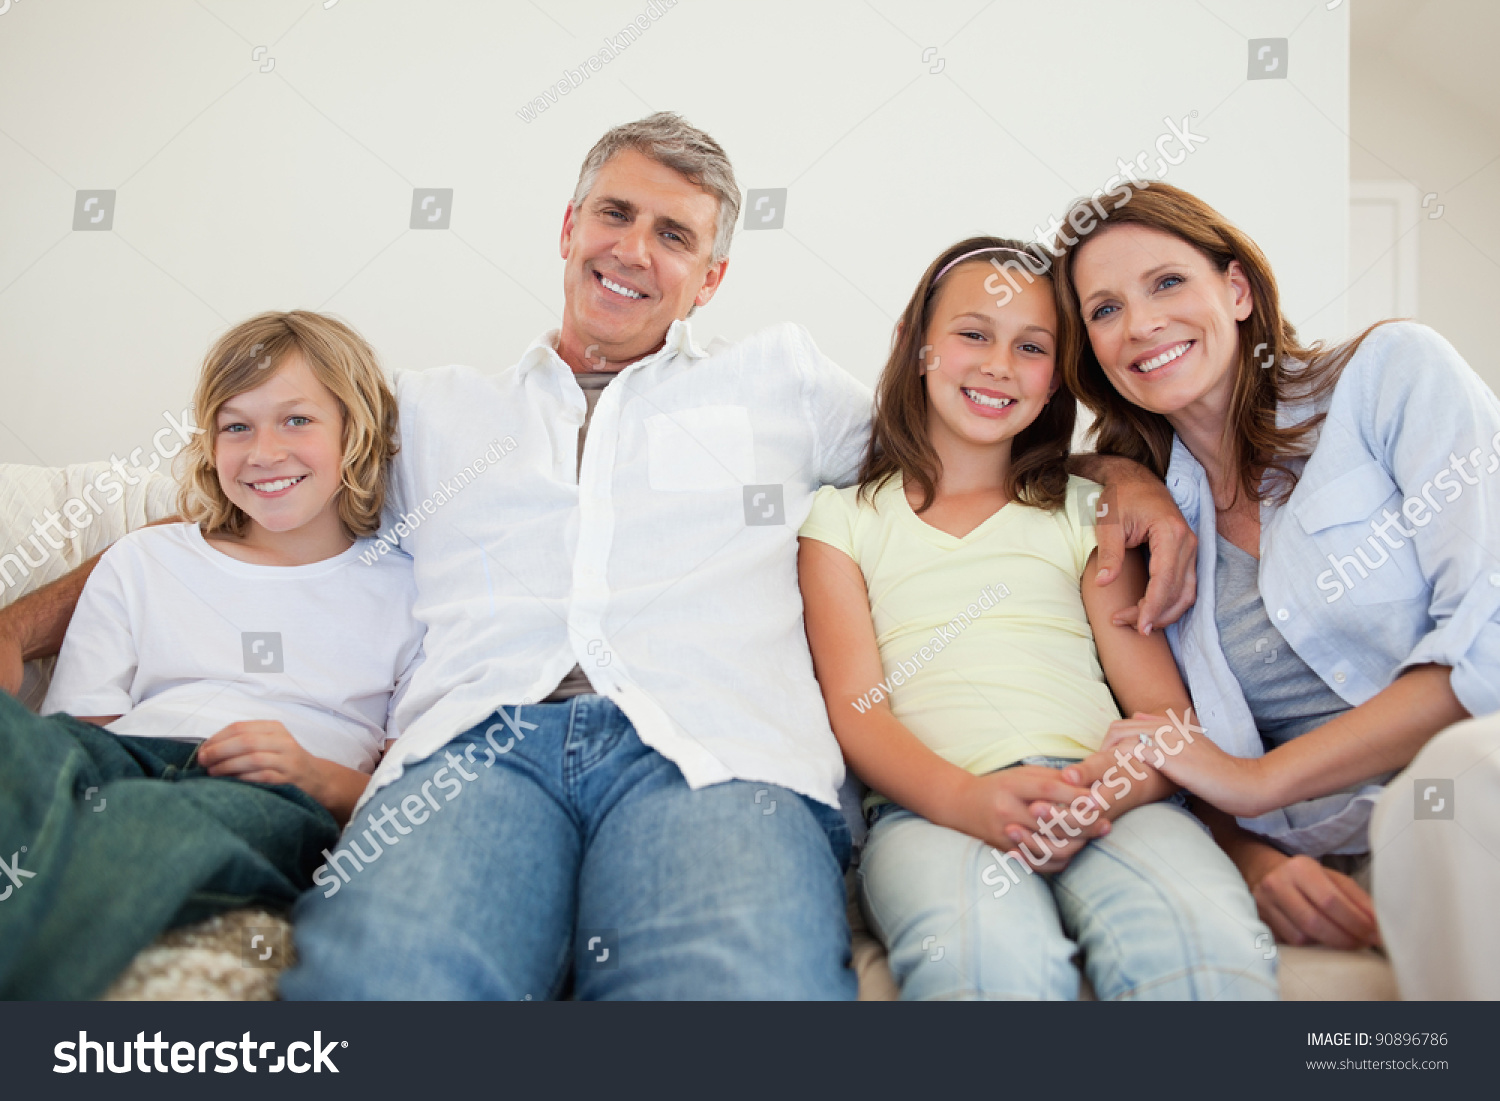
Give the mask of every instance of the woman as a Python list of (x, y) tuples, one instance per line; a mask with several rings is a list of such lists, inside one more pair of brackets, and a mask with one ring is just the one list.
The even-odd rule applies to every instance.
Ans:
[(1368, 816), (1383, 783), (1440, 730), (1473, 714), (1500, 711), (1500, 504), (1500, 402), (1445, 340), (1419, 324), (1384, 322), (1337, 348), (1303, 347), (1280, 309), (1276, 282), (1258, 246), (1201, 200), (1170, 185), (1154, 183), (1113, 207), (1081, 200), (1066, 221), (1085, 228), (1060, 256), (1056, 279), (1066, 381), (1096, 416), (1099, 451), (1136, 458), (1162, 475), (1199, 539), (1198, 604), (1166, 633), (1192, 692), (1203, 734), (1163, 753), (1143, 731), (1138, 750), (1201, 799), (1205, 820), (1246, 877), (1266, 920), (1284, 941), (1348, 947), (1379, 942), (1370, 895), (1349, 875), (1368, 863)]

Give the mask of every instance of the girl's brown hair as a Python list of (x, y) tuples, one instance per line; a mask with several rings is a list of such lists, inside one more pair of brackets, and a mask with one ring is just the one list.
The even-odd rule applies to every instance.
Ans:
[[(1097, 418), (1092, 432), (1099, 453), (1127, 456), (1164, 477), (1169, 463), (1174, 431), (1165, 416), (1133, 405), (1114, 388), (1093, 353), (1071, 271), (1082, 244), (1110, 226), (1137, 225), (1170, 234), (1198, 249), (1221, 274), (1237, 260), (1251, 288), (1251, 315), (1238, 323), (1239, 350), (1225, 437), (1231, 467), (1238, 470), (1238, 487), (1252, 499), (1284, 503), (1297, 483), (1290, 461), (1309, 455), (1323, 412), (1288, 427), (1276, 425), (1279, 402), (1320, 401), (1332, 391), (1341, 373), (1373, 326), (1345, 343), (1326, 349), (1321, 342), (1303, 347), (1292, 324), (1282, 315), (1277, 284), (1265, 255), (1251, 239), (1201, 199), (1172, 185), (1151, 181), (1111, 206), (1096, 199), (1079, 198), (1063, 221), (1077, 231), (1077, 238), (1059, 237), (1054, 282), (1061, 331), (1060, 366), (1069, 389)], [(1262, 490), (1262, 474), (1271, 474), (1266, 492)]]
[(214, 344), (205, 358), (194, 398), (194, 420), (199, 429), (185, 449), (186, 466), (180, 491), (180, 514), (207, 534), (223, 532), (243, 536), (249, 525), (249, 516), (227, 498), (219, 482), (214, 456), (218, 410), (228, 401), (263, 384), (283, 365), (288, 355), (298, 352), (314, 376), (337, 398), (343, 415), (341, 479), (337, 511), (346, 530), (355, 538), (376, 533), (387, 488), (389, 460), (399, 449), (397, 405), (372, 349), (356, 331), (332, 317), (306, 311), (266, 312), (234, 327)]
[[(940, 275), (954, 260), (978, 249), (1004, 249), (975, 256), (971, 262), (994, 262), (997, 270), (984, 284), (1003, 304), (1026, 282), (1048, 277), (1051, 261), (1035, 247), (1017, 240), (974, 236), (951, 246), (930, 264), (902, 314), (887, 362), (877, 385), (870, 442), (859, 476), (862, 497), (871, 498), (885, 483), (898, 474), (921, 492), (920, 513), (933, 505), (942, 466), (928, 435), (928, 402), (923, 351)], [(1013, 438), (1007, 492), (1011, 499), (1048, 510), (1063, 506), (1068, 478), (1066, 468), (1076, 415), (1076, 403), (1065, 398), (1049, 402), (1034, 421)]]

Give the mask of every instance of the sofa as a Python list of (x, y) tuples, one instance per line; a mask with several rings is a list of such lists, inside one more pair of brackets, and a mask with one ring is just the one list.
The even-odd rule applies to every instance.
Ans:
[[(129, 531), (175, 513), (175, 484), (162, 471), (100, 462), (54, 468), (0, 463), (0, 608), (66, 573)], [(278, 967), (263, 963), (248, 949), (254, 936), (267, 937), (286, 946), (278, 958), (283, 966), (294, 958), (293, 941), (283, 915), (243, 909), (167, 933), (140, 953), (104, 996), (111, 1000), (261, 1000), (274, 998)], [(1398, 995), (1387, 960), (1375, 950), (1348, 951), (1278, 946), (1281, 995), (1284, 1000), (1394, 1000)], [(852, 934), (852, 965), (858, 974), (860, 1000), (895, 1000), (899, 994), (880, 944), (868, 931), (850, 888), (849, 916)], [(53, 662), (48, 659), (27, 664), (21, 698), (34, 711), (42, 705)], [(59, 541), (63, 525), (76, 534), (57, 549), (37, 533), (40, 524)], [(117, 499), (98, 488), (108, 484), (120, 487)], [(61, 520), (47, 528), (53, 513)]]

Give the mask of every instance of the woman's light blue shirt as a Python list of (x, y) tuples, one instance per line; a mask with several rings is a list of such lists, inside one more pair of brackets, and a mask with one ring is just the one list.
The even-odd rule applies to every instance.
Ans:
[[(1268, 613), (1297, 655), (1352, 707), (1368, 701), (1412, 665), (1450, 665), (1453, 693), (1475, 717), (1500, 708), (1500, 401), (1446, 340), (1426, 326), (1401, 321), (1375, 328), (1352, 358), (1334, 389), (1321, 403), (1282, 404), (1277, 423), (1293, 425), (1326, 408), (1311, 456), (1297, 463), (1299, 482), (1284, 507), (1263, 504), (1259, 588)], [(1166, 634), (1208, 737), (1233, 755), (1252, 758), (1265, 752), (1254, 719), (1222, 649), (1215, 618), (1216, 517), (1206, 472), (1177, 438), (1165, 480), (1184, 516), (1198, 536), (1197, 602)], [(1314, 854), (1366, 851), (1368, 815), (1381, 787), (1374, 785), (1297, 804), (1240, 823), (1293, 851)]]

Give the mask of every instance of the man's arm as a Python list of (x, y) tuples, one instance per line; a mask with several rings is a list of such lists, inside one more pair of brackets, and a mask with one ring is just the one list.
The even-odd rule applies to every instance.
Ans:
[(97, 554), (66, 575), (0, 610), (0, 688), (14, 695), (20, 692), (24, 671), (24, 662), (54, 655), (60, 650), (66, 630), (88, 577), (101, 558)]
[(1143, 598), (1137, 605), (1120, 611), (1113, 619), (1118, 626), (1134, 626), (1143, 634), (1176, 621), (1195, 602), (1197, 539), (1161, 480), (1140, 464), (1126, 458), (1089, 453), (1073, 455), (1068, 462), (1068, 472), (1100, 483), (1106, 489), (1095, 510), (1099, 557), (1098, 584), (1107, 585), (1120, 576), (1125, 549), (1148, 544), (1150, 580)]
[[(0, 609), (0, 689), (18, 696), (23, 680), (24, 662), (56, 655), (60, 649), (85, 583), (102, 556), (102, 551), (57, 580), (5, 607)], [(174, 516), (148, 522), (147, 527), (182, 522), (180, 517)]]

